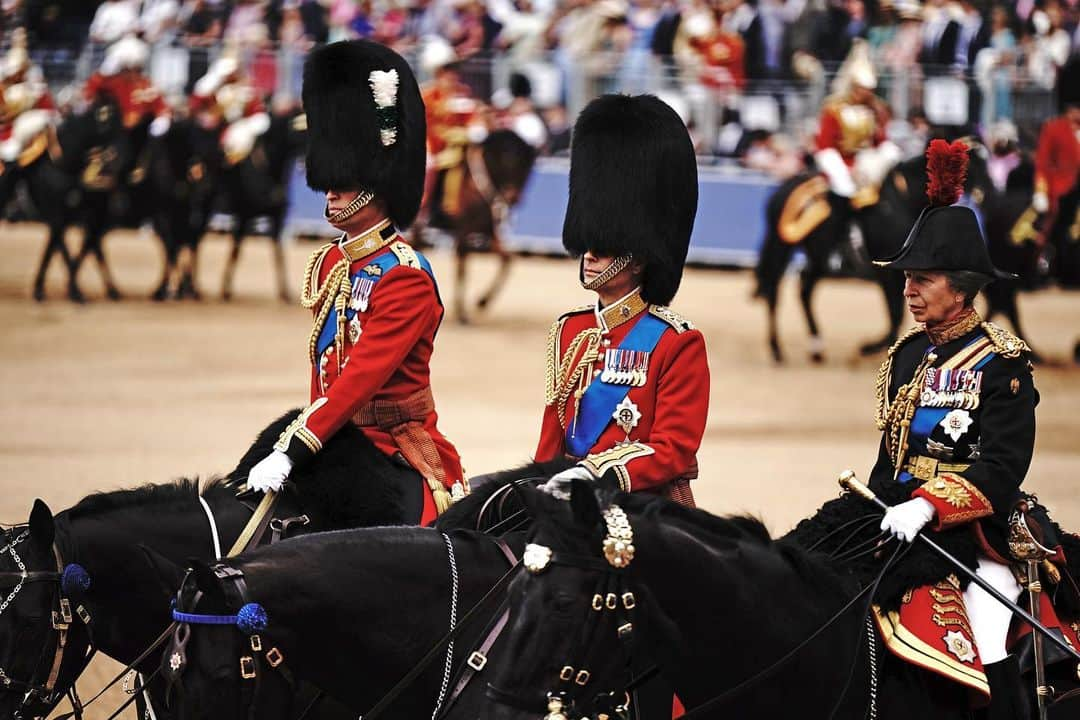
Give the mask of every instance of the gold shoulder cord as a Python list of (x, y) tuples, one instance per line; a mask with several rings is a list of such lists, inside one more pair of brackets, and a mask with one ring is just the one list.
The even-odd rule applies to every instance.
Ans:
[(899, 388), (891, 404), (888, 400), (888, 391), (894, 355), (909, 340), (924, 331), (924, 327), (920, 325), (911, 328), (893, 344), (879, 370), (876, 384), (877, 406), (875, 421), (878, 429), (885, 432), (886, 448), (898, 473), (907, 452), (907, 441), (911, 420), (917, 407), (927, 370), (936, 359), (936, 353), (927, 353), (916, 369), (911, 380)]
[[(599, 356), (598, 350), (601, 339), (601, 329), (596, 327), (584, 329), (572, 340), (565, 355), (559, 358), (559, 344), (565, 318), (554, 323), (549, 333), (549, 348), (546, 372), (545, 402), (548, 406), (555, 402), (560, 425), (566, 430), (566, 405), (571, 393), (575, 394), (576, 400), (580, 400), (589, 381), (588, 369)], [(574, 363), (580, 352), (580, 359)]]
[(923, 325), (917, 325), (907, 330), (890, 348), (885, 359), (879, 368), (876, 384), (876, 411), (875, 420), (877, 429), (882, 432), (885, 428), (889, 412), (888, 389), (894, 354), (910, 339), (924, 331)]
[(321, 287), (317, 287), (320, 265), (326, 254), (333, 245), (331, 242), (313, 253), (309, 259), (305, 271), (300, 301), (302, 306), (307, 309), (317, 308), (308, 346), (309, 359), (313, 365), (318, 363), (317, 348), (319, 335), (332, 307), (337, 309), (337, 326), (335, 336), (335, 347), (339, 364), (342, 359), (345, 316), (345, 311), (351, 291), (351, 285), (349, 276), (350, 262), (345, 256), (335, 264)]

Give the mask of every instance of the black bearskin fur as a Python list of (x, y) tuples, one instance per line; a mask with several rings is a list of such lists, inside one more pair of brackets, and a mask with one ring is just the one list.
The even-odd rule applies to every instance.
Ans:
[(563, 244), (574, 257), (589, 251), (605, 256), (631, 255), (645, 263), (642, 293), (646, 302), (669, 305), (679, 287), (696, 214), (698, 195), (696, 155), (685, 125), (672, 108), (654, 96), (605, 95), (591, 102), (580, 115), (573, 130), (568, 205), (563, 228)]
[[(317, 191), (359, 189), (369, 190), (385, 201), (390, 218), (400, 229), (411, 225), (419, 209), (423, 189), (426, 153), (426, 125), (424, 105), (415, 77), (405, 60), (394, 51), (376, 42), (353, 40), (329, 44), (310, 53), (305, 64), (302, 94), (308, 129), (308, 147), (306, 167), (308, 185)], [(380, 138), (380, 123), (369, 82), (370, 72), (396, 70), (399, 78), (396, 104), (391, 113), (397, 133), (395, 143), (384, 147)]]
[[(309, 462), (298, 465), (291, 473), (289, 479), (301, 505), (307, 508), (314, 508), (335, 527), (364, 527), (413, 523), (414, 518), (405, 518), (403, 484), (418, 482), (419, 475), (412, 469), (398, 465), (376, 448), (361, 430), (347, 422)], [(270, 424), (259, 435), (228, 477), (230, 481), (243, 482), (253, 466), (273, 451), (273, 446), (282, 432), (301, 411), (296, 408)]]

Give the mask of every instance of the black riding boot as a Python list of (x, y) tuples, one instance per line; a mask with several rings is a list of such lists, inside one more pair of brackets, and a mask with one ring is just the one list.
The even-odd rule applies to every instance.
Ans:
[(1017, 656), (1010, 655), (1003, 660), (985, 666), (984, 669), (990, 686), (991, 696), (990, 704), (985, 710), (984, 720), (1031, 720), (1028, 688), (1024, 686), (1020, 673)]

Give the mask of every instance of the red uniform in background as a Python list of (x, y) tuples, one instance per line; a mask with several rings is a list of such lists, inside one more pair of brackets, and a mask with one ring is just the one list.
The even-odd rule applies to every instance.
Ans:
[(114, 99), (120, 108), (124, 128), (131, 129), (149, 116), (156, 117), (166, 113), (168, 108), (159, 90), (155, 88), (149, 78), (134, 70), (125, 70), (111, 75), (97, 71), (87, 79), (83, 94), (86, 100), (91, 102), (102, 93)]
[(1036, 173), (1036, 193), (1045, 193), (1050, 213), (1055, 213), (1060, 199), (1072, 189), (1080, 172), (1080, 129), (1067, 116), (1063, 115), (1047, 121), (1043, 126), (1040, 135), (1035, 159)]
[[(627, 425), (635, 423), (627, 432), (613, 416), (581, 462), (597, 476), (613, 468), (626, 491), (646, 490), (670, 495), (684, 493), (689, 480), (697, 477), (697, 454), (704, 433), (708, 410), (710, 378), (704, 339), (690, 324), (667, 308), (646, 303), (638, 291), (599, 312), (592, 305), (569, 312), (556, 320), (549, 338), (548, 365), (553, 382), (549, 382), (536, 460), (545, 461), (564, 456), (575, 456), (567, 444), (578, 428), (578, 390), (584, 390), (608, 368), (623, 360), (630, 372), (643, 371), (626, 396), (641, 416), (635, 420), (631, 409)], [(618, 349), (633, 327), (645, 317), (657, 318), (668, 326), (651, 352), (621, 358), (607, 352)]]

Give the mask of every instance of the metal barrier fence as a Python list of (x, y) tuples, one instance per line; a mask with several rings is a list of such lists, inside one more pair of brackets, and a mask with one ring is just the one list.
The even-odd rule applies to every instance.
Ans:
[[(798, 139), (813, 133), (822, 103), (830, 91), (836, 68), (825, 68), (807, 80), (750, 81), (741, 91), (721, 90), (707, 86), (671, 58), (658, 58), (643, 47), (616, 54), (595, 54), (586, 63), (559, 50), (524, 59), (511, 53), (488, 53), (461, 62), (459, 72), (476, 97), (488, 101), (507, 89), (512, 73), (521, 73), (530, 79), (536, 104), (542, 108), (563, 106), (569, 123), (590, 99), (605, 92), (656, 93), (673, 105), (704, 142), (706, 155), (717, 149), (723, 154), (734, 149), (732, 133), (755, 129), (784, 132)], [(1032, 144), (1042, 122), (1055, 113), (1053, 91), (1013, 69), (1007, 77), (998, 74), (958, 75), (941, 68), (915, 68), (910, 72), (880, 74), (878, 93), (890, 103), (895, 118), (905, 119), (910, 111), (920, 108), (934, 124), (986, 126), (1005, 115), (1020, 128), (1022, 138)], [(221, 53), (221, 47), (187, 47), (163, 42), (152, 46), (149, 72), (160, 89), (177, 98), (189, 94), (195, 82)], [(286, 47), (242, 50), (240, 59), (252, 83), (267, 96), (300, 97), (304, 51)], [(41, 49), (31, 52), (55, 90), (78, 87), (100, 64), (105, 48), (88, 42), (80, 53), (67, 48)], [(429, 78), (417, 67), (421, 83)]]

